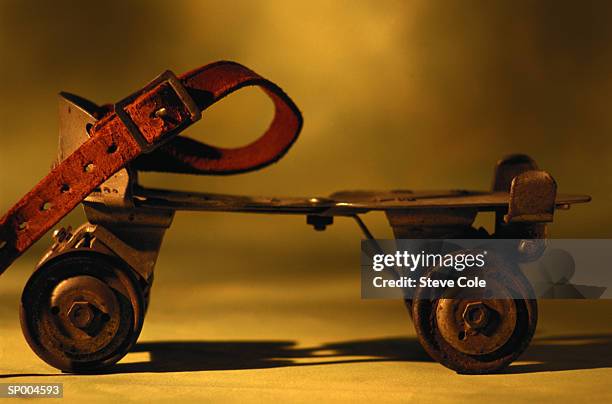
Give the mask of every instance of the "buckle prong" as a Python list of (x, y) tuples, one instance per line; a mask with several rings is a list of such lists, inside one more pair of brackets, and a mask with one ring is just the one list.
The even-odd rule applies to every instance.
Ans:
[[(198, 121), (201, 117), (201, 112), (194, 100), (188, 93), (186, 89), (176, 75), (172, 71), (167, 70), (149, 83), (143, 88), (114, 104), (114, 109), (116, 114), (139, 145), (143, 153), (148, 153), (158, 147), (163, 140), (161, 139), (153, 143), (149, 143), (140, 131), (138, 127), (125, 110), (125, 107), (139, 96), (161, 84), (167, 82), (190, 114), (191, 123)], [(169, 138), (170, 131), (163, 138)]]

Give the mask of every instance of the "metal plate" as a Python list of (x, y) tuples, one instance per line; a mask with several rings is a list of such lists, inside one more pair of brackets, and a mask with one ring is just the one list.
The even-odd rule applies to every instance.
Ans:
[[(308, 198), (286, 197), (262, 197), (160, 190), (141, 188), (133, 192), (136, 206), (164, 209), (206, 211), (228, 211), (260, 213), (337, 215), (350, 215), (375, 210), (383, 211), (398, 209), (427, 208), (475, 208), (480, 211), (494, 211), (508, 206), (511, 194), (504, 192), (487, 192), (456, 190), (444, 191), (428, 191), (414, 192), (405, 190), (387, 191), (347, 191), (337, 192), (326, 198), (312, 197)], [(584, 203), (590, 201), (590, 197), (586, 195), (561, 195), (556, 198), (556, 208), (564, 208), (575, 203)]]

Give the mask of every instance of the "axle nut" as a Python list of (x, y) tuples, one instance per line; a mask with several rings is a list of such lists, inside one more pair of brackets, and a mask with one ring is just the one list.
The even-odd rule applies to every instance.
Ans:
[(74, 326), (80, 329), (85, 329), (89, 327), (92, 323), (94, 319), (95, 314), (91, 305), (87, 302), (82, 301), (78, 301), (73, 303), (68, 312), (68, 317)]
[(470, 328), (476, 330), (481, 329), (487, 325), (489, 320), (490, 314), (490, 310), (484, 303), (480, 302), (474, 302), (466, 305), (463, 315), (463, 319), (466, 325)]

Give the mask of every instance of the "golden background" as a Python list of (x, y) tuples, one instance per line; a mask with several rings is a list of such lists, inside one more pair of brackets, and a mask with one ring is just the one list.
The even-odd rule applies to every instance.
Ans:
[[(510, 1), (163, 1), (31, 2), (0, 0), (0, 211), (5, 211), (47, 173), (57, 149), (57, 93), (64, 89), (102, 104), (122, 99), (166, 69), (180, 73), (221, 58), (238, 61), (280, 85), (303, 111), (305, 123), (300, 139), (280, 162), (261, 171), (236, 176), (212, 177), (147, 174), (142, 177), (146, 185), (211, 192), (297, 196), (326, 195), (339, 189), (489, 189), (495, 161), (508, 153), (528, 153), (556, 178), (561, 192), (592, 194), (592, 203), (556, 213), (552, 237), (610, 237), (612, 189), (612, 114), (608, 113), (612, 91), (612, 2)], [(166, 237), (157, 268), (154, 295), (141, 340), (297, 339), (300, 346), (342, 341), (349, 353), (364, 355), (389, 345), (388, 336), (412, 333), (410, 322), (400, 303), (359, 300), (359, 230), (350, 220), (340, 219), (323, 234), (306, 227), (304, 218), (220, 213), (179, 213)], [(149, 375), (32, 379), (26, 381), (64, 381), (68, 392), (101, 401), (109, 391), (162, 400), (152, 380), (182, 386), (184, 394), (219, 399), (219, 390), (231, 398), (313, 400), (382, 398), (374, 393), (384, 390), (386, 399), (405, 400), (414, 396), (397, 386), (442, 400), (486, 398), (494, 390), (505, 400), (516, 401), (518, 391), (539, 400), (553, 397), (560, 390), (581, 399), (609, 397), (609, 388), (610, 308), (571, 303), (561, 307), (544, 304), (537, 343), (524, 360), (545, 363), (539, 369), (519, 364), (512, 376), (476, 378), (467, 390), (464, 379), (426, 360), (412, 336), (402, 347), (416, 353), (416, 362), (261, 369), (269, 366), (245, 365), (256, 371), (240, 374), (241, 355), (249, 355), (250, 346), (227, 349), (226, 371), (185, 373), (170, 380)], [(18, 296), (36, 260), (51, 241), (45, 236), (0, 279), (0, 378), (54, 372), (35, 357), (21, 339), (17, 317)], [(205, 142), (227, 146), (244, 144), (262, 133), (272, 116), (271, 103), (256, 89), (246, 89), (213, 106), (187, 134)], [(392, 236), (382, 214), (369, 214), (365, 218), (379, 238)], [(205, 356), (199, 363), (179, 363), (177, 370), (208, 370)], [(85, 219), (79, 208), (62, 223), (77, 226)], [(238, 397), (217, 386), (246, 385)], [(358, 338), (382, 338), (374, 345), (347, 343)], [(145, 368), (145, 372), (163, 372), (166, 361)], [(247, 284), (231, 284), (233, 275)], [(162, 346), (162, 358), (174, 355)]]
[[(237, 60), (279, 84), (295, 101), (305, 116), (304, 130), (294, 147), (278, 164), (255, 173), (226, 177), (148, 175), (143, 178), (147, 184), (205, 191), (273, 195), (323, 195), (345, 188), (385, 189), (394, 188), (427, 189), (467, 188), (488, 189), (494, 162), (506, 153), (521, 152), (530, 154), (558, 180), (560, 191), (592, 194), (592, 204), (559, 213), (551, 235), (559, 237), (607, 237), (611, 235), (612, 165), (612, 115), (608, 111), (612, 82), (609, 73), (612, 63), (612, 8), (607, 2), (397, 1), (319, 1), (297, 2), (263, 1), (40, 2), (35, 4), (4, 0), (0, 2), (0, 208), (4, 211), (46, 174), (57, 150), (57, 92), (64, 90), (77, 93), (101, 104), (120, 100), (168, 67), (178, 73), (220, 59)], [(254, 238), (298, 242), (313, 235), (288, 218), (195, 214), (179, 215), (168, 240), (185, 243), (191, 238), (207, 238), (209, 233), (229, 241)], [(255, 138), (266, 126), (272, 114), (269, 100), (256, 89), (239, 92), (206, 112), (203, 121), (187, 132), (202, 141), (237, 146)], [(358, 238), (357, 228), (330, 228), (339, 238)], [(381, 222), (381, 236), (389, 235)]]

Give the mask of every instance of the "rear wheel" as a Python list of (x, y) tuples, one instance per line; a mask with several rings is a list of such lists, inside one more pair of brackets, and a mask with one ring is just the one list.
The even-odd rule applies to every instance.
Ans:
[(23, 333), (32, 350), (45, 362), (65, 372), (90, 372), (100, 370), (117, 362), (133, 347), (140, 333), (144, 319), (144, 300), (138, 280), (129, 267), (118, 259), (100, 253), (88, 251), (76, 251), (55, 257), (35, 271), (25, 286), (21, 299), (20, 316)]

